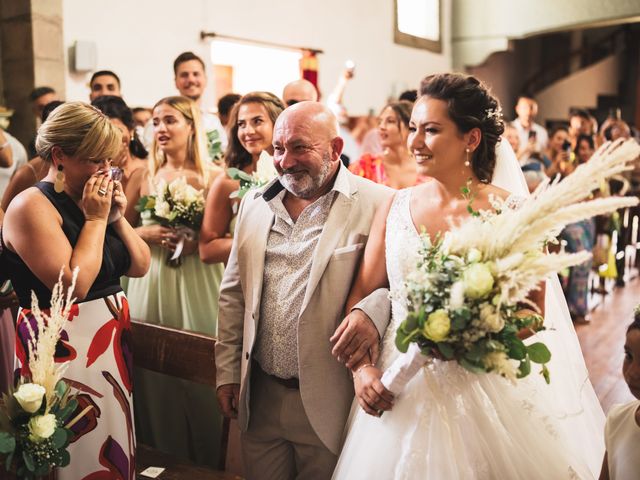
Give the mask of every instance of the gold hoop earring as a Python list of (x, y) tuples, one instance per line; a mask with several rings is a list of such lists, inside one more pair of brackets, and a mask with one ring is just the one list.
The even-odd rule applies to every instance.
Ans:
[(469, 156), (470, 158), (470, 149), (468, 148), (465, 149), (466, 155), (466, 159), (465, 163), (464, 163), (466, 167), (470, 167), (471, 163), (470, 162)]
[(57, 169), (59, 171), (57, 171), (54, 183), (54, 191), (57, 193), (61, 193), (64, 191), (65, 183), (65, 175), (63, 171), (63, 166), (62, 164), (58, 164)]

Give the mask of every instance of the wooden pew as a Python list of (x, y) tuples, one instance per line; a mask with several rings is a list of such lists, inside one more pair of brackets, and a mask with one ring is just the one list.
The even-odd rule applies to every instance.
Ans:
[[(215, 367), (215, 339), (205, 335), (136, 321), (132, 321), (132, 330), (134, 361), (135, 366), (202, 384), (215, 387), (216, 372)], [(166, 470), (157, 478), (161, 480), (188, 479), (215, 480), (236, 480), (242, 478), (235, 473), (241, 473), (239, 446), (239, 432), (236, 424), (225, 419), (218, 470), (192, 465), (187, 462), (142, 445), (138, 445), (136, 463), (136, 476), (141, 480), (148, 477), (140, 476), (140, 472), (150, 466), (162, 467)]]

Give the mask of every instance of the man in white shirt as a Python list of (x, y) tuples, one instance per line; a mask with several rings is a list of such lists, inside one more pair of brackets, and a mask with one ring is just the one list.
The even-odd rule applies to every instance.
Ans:
[[(207, 81), (204, 61), (192, 52), (182, 52), (174, 61), (175, 85), (181, 95), (190, 98), (200, 107), (201, 116), (206, 137), (206, 156), (213, 161), (220, 160), (227, 145), (227, 136), (218, 117), (214, 114), (205, 110), (201, 104), (202, 95), (206, 86)], [(147, 123), (144, 134), (145, 146), (149, 149), (153, 142), (154, 131), (152, 120)]]
[[(518, 132), (521, 152), (516, 152), (519, 158), (534, 152), (540, 152), (546, 147), (548, 140), (548, 135), (546, 129), (534, 121), (538, 111), (538, 106), (536, 101), (529, 95), (523, 94), (518, 97), (515, 109), (517, 117), (511, 124), (515, 127)], [(528, 152), (523, 151), (528, 149)]]

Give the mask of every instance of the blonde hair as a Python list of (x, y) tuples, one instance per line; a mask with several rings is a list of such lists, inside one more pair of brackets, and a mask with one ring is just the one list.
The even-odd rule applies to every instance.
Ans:
[[(180, 112), (187, 122), (192, 128), (192, 134), (189, 139), (187, 146), (187, 160), (192, 160), (198, 173), (203, 179), (203, 184), (208, 185), (209, 168), (206, 168), (203, 158), (206, 145), (200, 112), (197, 106), (193, 101), (186, 97), (180, 96), (173, 96), (163, 98), (154, 105), (153, 110), (162, 104), (166, 104)], [(150, 155), (149, 170), (151, 178), (154, 177), (158, 169), (166, 163), (166, 159), (164, 153), (160, 150), (155, 134)]]
[(122, 134), (117, 127), (113, 126), (108, 117), (94, 107), (82, 102), (66, 102), (55, 108), (38, 130), (35, 145), (38, 155), (47, 162), (52, 162), (52, 152), (54, 147), (59, 147), (65, 155), (87, 160), (104, 159), (110, 159), (116, 156), (121, 150)]

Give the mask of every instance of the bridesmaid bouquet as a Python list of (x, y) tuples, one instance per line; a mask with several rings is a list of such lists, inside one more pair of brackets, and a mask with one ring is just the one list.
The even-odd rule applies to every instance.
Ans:
[(235, 168), (227, 168), (227, 175), (232, 179), (240, 182), (240, 188), (232, 193), (229, 198), (235, 198), (242, 199), (249, 190), (259, 188), (267, 184), (277, 176), (277, 172), (273, 164), (273, 159), (266, 151), (262, 151), (257, 163), (255, 173), (249, 174), (242, 170)]
[[(445, 359), (455, 361), (473, 373), (495, 372), (514, 382), (530, 374), (532, 362), (541, 365), (541, 373), (548, 383), (550, 374), (545, 364), (552, 358), (549, 349), (541, 342), (527, 344), (518, 337), (518, 332), (528, 329), (533, 333), (544, 328), (542, 316), (535, 314), (518, 314), (523, 305), (538, 310), (527, 298), (549, 275), (584, 262), (591, 254), (585, 251), (577, 253), (544, 253), (546, 244), (554, 239), (567, 224), (638, 204), (638, 198), (624, 197), (601, 198), (585, 201), (604, 179), (628, 169), (627, 164), (640, 156), (640, 146), (633, 140), (604, 144), (591, 159), (562, 181), (545, 182), (516, 209), (506, 208), (503, 202), (493, 199), (493, 212), (475, 212), (469, 204), (470, 218), (452, 228), (444, 237), (431, 240), (424, 234), (416, 268), (408, 275), (403, 290), (391, 294), (407, 301), (408, 315), (397, 330), (395, 344), (400, 351), (407, 352), (411, 346), (411, 355), (403, 357), (385, 373), (383, 384), (399, 389), (408, 370), (414, 373), (435, 353)], [(469, 195), (469, 190), (463, 187), (463, 194)]]
[(72, 284), (64, 298), (61, 278), (53, 288), (50, 311), (48, 315), (39, 309), (36, 296), (32, 293), (32, 312), (36, 320), (35, 329), (27, 322), (30, 333), (30, 339), (28, 344), (30, 377), (22, 377), (16, 390), (3, 395), (0, 405), (0, 455), (7, 471), (13, 472), (20, 478), (30, 479), (46, 475), (55, 467), (63, 467), (69, 464), (70, 458), (67, 448), (72, 437), (71, 427), (93, 407), (91, 405), (70, 420), (71, 415), (78, 409), (78, 403), (70, 394), (70, 388), (62, 378), (68, 363), (56, 363), (54, 357), (56, 346), (66, 322), (75, 299), (71, 298), (77, 276), (77, 268), (74, 272)]
[(155, 188), (156, 194), (142, 196), (136, 206), (136, 210), (140, 212), (143, 220), (154, 220), (163, 225), (175, 229), (180, 237), (177, 247), (167, 258), (167, 264), (174, 267), (180, 266), (182, 262), (181, 256), (185, 240), (194, 240), (197, 236), (201, 226), (204, 213), (204, 197), (203, 190), (199, 190), (188, 184), (185, 177), (180, 177), (169, 183), (163, 180), (159, 181)]

